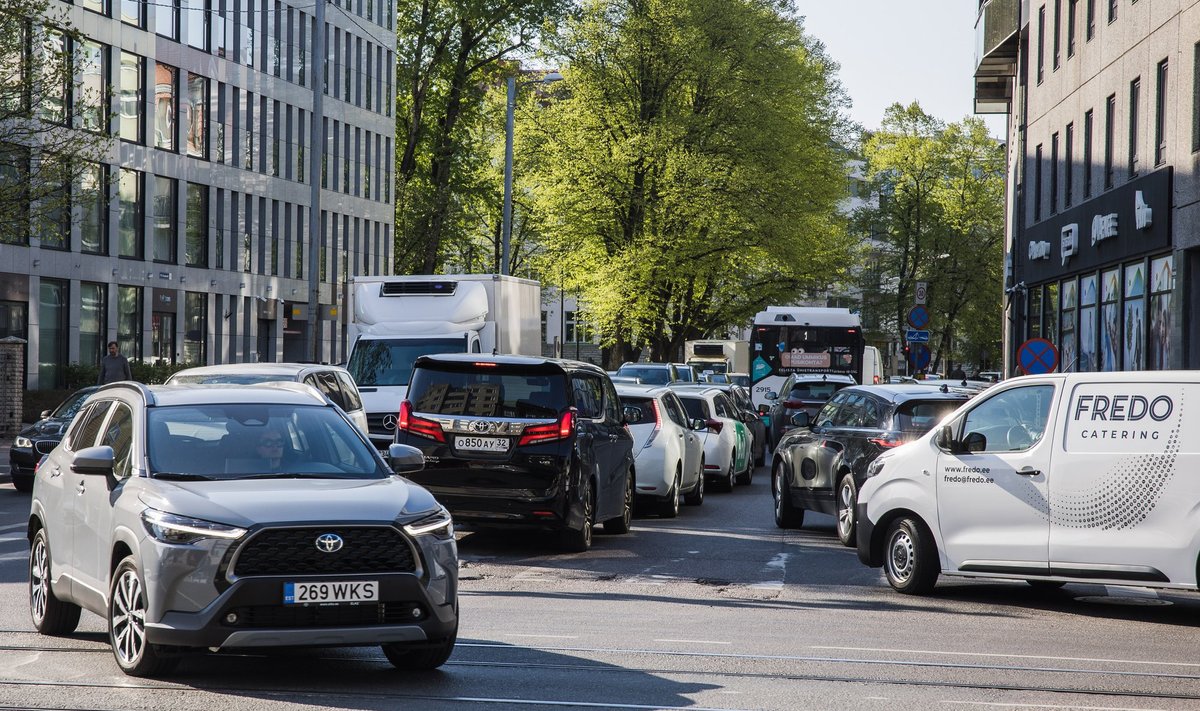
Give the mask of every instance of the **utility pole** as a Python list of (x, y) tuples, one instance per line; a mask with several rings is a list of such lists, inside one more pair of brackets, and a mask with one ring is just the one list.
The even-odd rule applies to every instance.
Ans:
[(325, 141), (323, 102), (325, 86), (326, 35), (325, 26), (325, 7), (327, 0), (315, 0), (315, 27), (313, 35), (313, 70), (310, 75), (313, 92), (309, 154), (310, 158), (309, 178), (311, 191), (309, 217), (308, 282), (308, 305), (307, 354), (313, 362), (322, 362), (322, 331), (320, 301), (320, 272), (319, 267), (323, 238), (321, 212), (322, 170)]

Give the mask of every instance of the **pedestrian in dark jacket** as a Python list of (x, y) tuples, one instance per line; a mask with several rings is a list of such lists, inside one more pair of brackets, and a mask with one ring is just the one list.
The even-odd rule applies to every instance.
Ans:
[(118, 345), (116, 341), (108, 342), (108, 354), (101, 358), (97, 384), (99, 385), (126, 380), (132, 380), (132, 377), (128, 360), (118, 352)]

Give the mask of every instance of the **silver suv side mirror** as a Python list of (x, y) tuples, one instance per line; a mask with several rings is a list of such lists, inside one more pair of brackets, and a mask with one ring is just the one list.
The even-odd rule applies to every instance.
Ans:
[(105, 445), (85, 448), (77, 452), (71, 460), (71, 470), (77, 473), (87, 475), (112, 476), (114, 467), (114, 453), (112, 447)]

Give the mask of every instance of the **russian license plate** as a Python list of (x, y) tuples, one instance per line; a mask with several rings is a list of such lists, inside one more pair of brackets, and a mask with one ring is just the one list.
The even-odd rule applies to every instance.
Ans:
[(284, 604), (292, 605), (321, 604), (339, 604), (377, 601), (379, 597), (379, 581), (348, 581), (346, 582), (284, 582)]
[(494, 452), (506, 452), (509, 447), (509, 442), (508, 438), (500, 437), (457, 437), (455, 443), (458, 450), (468, 450)]

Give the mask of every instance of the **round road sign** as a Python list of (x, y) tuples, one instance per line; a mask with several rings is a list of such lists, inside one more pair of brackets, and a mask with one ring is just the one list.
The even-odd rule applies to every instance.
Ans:
[(1054, 344), (1043, 338), (1032, 338), (1023, 343), (1018, 349), (1016, 354), (1018, 365), (1023, 374), (1030, 375), (1054, 372), (1057, 368), (1059, 360), (1059, 352)]
[(915, 343), (910, 345), (910, 358), (915, 369), (923, 369), (929, 366), (931, 359), (931, 353), (929, 347), (923, 343)]
[(907, 318), (908, 324), (914, 329), (919, 330), (923, 330), (929, 325), (930, 319), (928, 310), (925, 306), (917, 305), (910, 309)]

